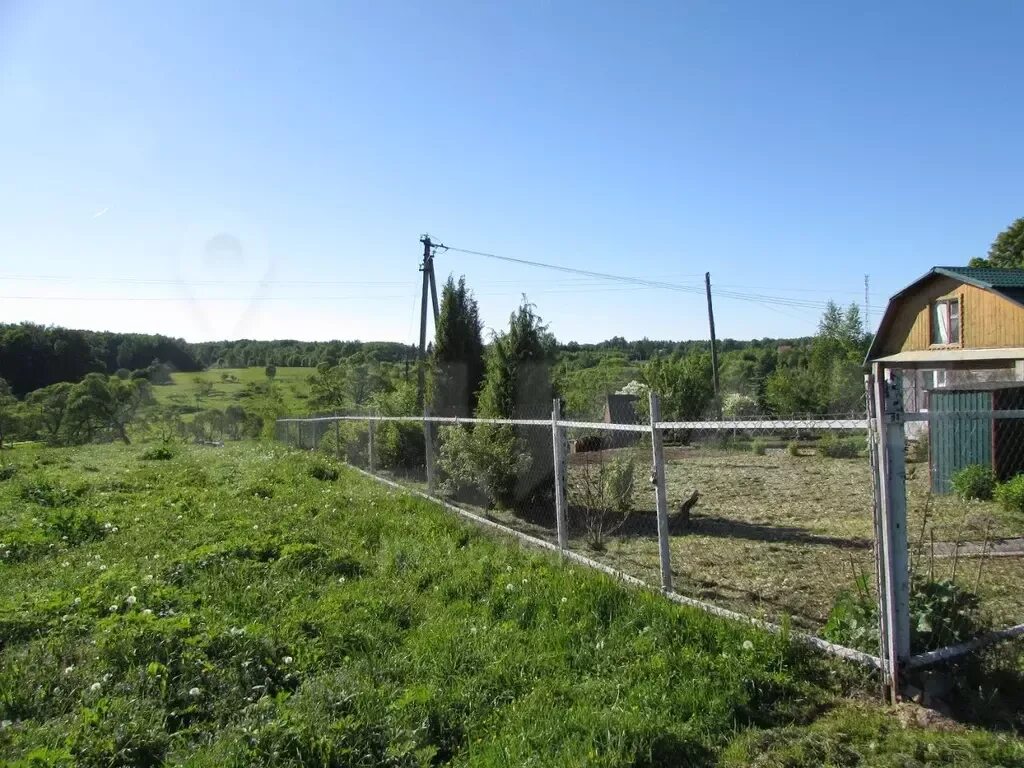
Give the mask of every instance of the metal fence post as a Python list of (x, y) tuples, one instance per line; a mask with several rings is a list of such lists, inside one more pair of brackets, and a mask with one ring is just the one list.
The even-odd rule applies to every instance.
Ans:
[(429, 419), (430, 417), (430, 411), (429, 407), (425, 407), (424, 412), (423, 433), (424, 431), (425, 449), (426, 479), (429, 493), (434, 493), (435, 489), (435, 470), (434, 447), (432, 423)]
[(371, 416), (370, 420), (368, 422), (368, 449), (367, 454), (368, 466), (368, 470), (372, 472), (375, 470), (375, 423)]
[(898, 382), (887, 380), (882, 366), (876, 362), (873, 367), (875, 408), (877, 421), (880, 513), (883, 566), (882, 570), (883, 586), (880, 596), (880, 607), (884, 612), (888, 627), (887, 654), (889, 661), (889, 682), (892, 701), (899, 697), (901, 669), (910, 658), (909, 598), (910, 594), (909, 551), (907, 529), (907, 510), (905, 478), (905, 440), (901, 386)]
[(334, 421), (335, 430), (336, 452), (336, 459), (340, 462), (342, 458), (341, 434), (340, 431), (340, 419)]
[(566, 513), (567, 509), (565, 429), (557, 424), (561, 418), (560, 399), (553, 399), (552, 419), (552, 436), (555, 488), (555, 504), (558, 545), (561, 551), (568, 548), (568, 535)]
[(649, 402), (653, 463), (653, 481), (655, 486), (662, 590), (669, 592), (673, 590), (670, 556), (667, 502), (662, 434), (659, 424), (661, 420), (660, 409), (660, 398), (652, 390), (649, 394)]

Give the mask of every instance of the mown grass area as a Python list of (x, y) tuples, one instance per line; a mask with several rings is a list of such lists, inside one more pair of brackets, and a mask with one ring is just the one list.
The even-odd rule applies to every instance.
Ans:
[[(856, 576), (863, 574), (873, 583), (871, 474), (866, 458), (836, 459), (819, 456), (806, 448), (795, 457), (783, 448), (768, 448), (763, 456), (748, 450), (669, 446), (665, 448), (667, 497), (671, 516), (695, 489), (701, 494), (687, 527), (672, 519), (670, 548), (676, 592), (777, 622), (789, 618), (797, 628), (814, 633), (823, 627), (839, 593), (856, 588)], [(1024, 558), (931, 558), (930, 541), (975, 541), (1020, 535), (1024, 522), (991, 502), (963, 501), (952, 495), (932, 496), (927, 493), (927, 469), (908, 480), (908, 520), (912, 559), (920, 571), (941, 579), (951, 577), (981, 596), (985, 618), (994, 629), (1024, 622)], [(605, 450), (605, 462), (632, 454), (636, 469), (633, 511), (624, 524), (607, 537), (602, 550), (592, 551), (585, 530), (573, 530), (571, 546), (651, 584), (661, 584), (654, 493), (649, 482), (650, 448)], [(479, 510), (504, 523), (551, 541), (555, 538), (553, 515), (546, 526), (542, 521), (529, 522), (502, 510)], [(570, 483), (581, 462), (595, 459), (587, 453), (569, 458)]]
[(939, 730), (902, 722), (896, 713), (846, 698), (868, 682), (860, 671), (816, 656), (779, 638), (671, 605), (656, 595), (624, 589), (607, 578), (465, 526), (434, 505), (394, 492), (324, 458), (250, 442), (222, 448), (176, 447), (168, 460), (143, 460), (144, 446), (91, 446), (75, 450), (28, 448), (5, 452), (1, 463), (17, 466), (0, 484), (0, 755), (10, 765), (370, 766), (389, 765), (821, 765), (821, 754), (842, 755), (835, 765), (1024, 765), (1024, 745), (1007, 736), (961, 729)]
[[(172, 384), (153, 386), (153, 392), (157, 405), (193, 408), (223, 408), (243, 400), (242, 395), (250, 385), (267, 382), (265, 369), (261, 367), (212, 369), (196, 373), (172, 373)], [(308, 377), (315, 373), (315, 369), (306, 367), (277, 367), (274, 379), (275, 387), (281, 395), (288, 413), (303, 414), (309, 411), (308, 403), (309, 391)], [(207, 393), (203, 393), (200, 381), (211, 383), (212, 389)]]

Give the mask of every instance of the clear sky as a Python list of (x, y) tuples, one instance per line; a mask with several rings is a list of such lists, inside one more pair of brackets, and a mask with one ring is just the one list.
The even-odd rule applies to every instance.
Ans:
[(465, 273), (490, 328), (501, 327), (525, 292), (560, 339), (707, 338), (702, 279), (708, 269), (717, 290), (798, 300), (800, 306), (719, 296), (715, 304), (720, 338), (811, 334), (826, 299), (863, 303), (863, 276), (870, 273), (874, 323), (886, 297), (936, 264), (964, 264), (1024, 210), (1023, 2), (981, 2), (533, 2), (61, 2), (0, 0), (0, 320), (161, 333), (188, 338), (414, 339), (421, 233), (459, 248), (681, 284), (687, 291), (642, 288), (567, 275), (451, 252), (437, 256), (439, 276)]

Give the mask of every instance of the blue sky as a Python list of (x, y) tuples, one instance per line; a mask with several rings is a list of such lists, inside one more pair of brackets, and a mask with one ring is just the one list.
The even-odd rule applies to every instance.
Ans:
[[(108, 3), (5, 0), (0, 15), (0, 321), (27, 320), (78, 327), (165, 333), (194, 340), (228, 337), (414, 339), (420, 233), (465, 249), (680, 284), (684, 292), (631, 287), (448, 252), (437, 257), (439, 275), (466, 274), (489, 327), (500, 328), (525, 292), (560, 339), (707, 338), (702, 273), (722, 290), (815, 302), (863, 302), (863, 276), (870, 273), (874, 323), (888, 296), (935, 264), (961, 264), (985, 251), (995, 234), (1024, 212), (1021, 83), (1024, 4), (1007, 0), (982, 3), (540, 2)], [(719, 336), (746, 338), (813, 333), (820, 309), (722, 296), (715, 300)]]

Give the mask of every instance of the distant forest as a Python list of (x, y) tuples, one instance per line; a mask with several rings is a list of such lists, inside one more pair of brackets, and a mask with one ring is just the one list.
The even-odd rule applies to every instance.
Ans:
[[(358, 353), (383, 363), (401, 363), (415, 360), (415, 346), (395, 342), (256, 340), (240, 340), (190, 343), (185, 340), (159, 335), (87, 331), (23, 323), (0, 325), (0, 378), (5, 379), (14, 395), (20, 397), (34, 390), (59, 382), (76, 382), (93, 372), (107, 373), (146, 371), (156, 364), (173, 371), (193, 372), (213, 368), (268, 366), (315, 367), (321, 363), (336, 365)], [(705, 340), (677, 341), (644, 339), (629, 341), (620, 336), (602, 342), (587, 344), (572, 342), (557, 345), (560, 356), (574, 368), (590, 367), (605, 358), (642, 362), (661, 356), (682, 355), (709, 349)], [(764, 339), (749, 341), (719, 340), (719, 353), (810, 349), (813, 337), (787, 339)]]

